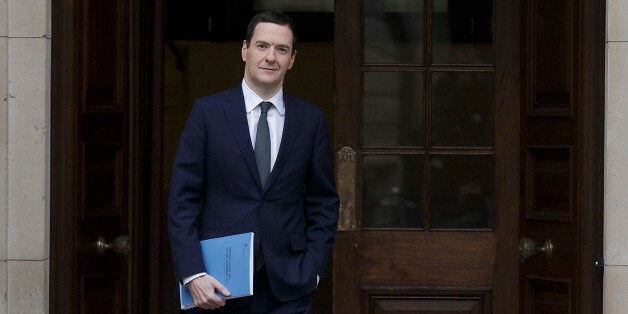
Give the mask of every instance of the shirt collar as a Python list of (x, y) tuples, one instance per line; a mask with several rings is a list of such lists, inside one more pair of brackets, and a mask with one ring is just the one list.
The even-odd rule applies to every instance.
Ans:
[(246, 110), (247, 114), (248, 114), (263, 101), (270, 101), (277, 110), (281, 116), (285, 115), (285, 106), (283, 96), (283, 87), (274, 95), (270, 98), (266, 100), (262, 98), (253, 91), (246, 83), (244, 79), (242, 81), (242, 87), (244, 98)]

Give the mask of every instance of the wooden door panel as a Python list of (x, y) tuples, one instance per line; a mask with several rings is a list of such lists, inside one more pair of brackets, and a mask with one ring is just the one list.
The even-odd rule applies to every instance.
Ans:
[(95, 275), (81, 276), (80, 281), (81, 291), (80, 300), (81, 298), (80, 313), (124, 313), (127, 307), (126, 302), (127, 298), (125, 294), (126, 290), (125, 281), (119, 280), (119, 275), (105, 274), (100, 275)]
[(575, 308), (572, 303), (572, 281), (568, 280), (552, 278), (546, 278), (534, 276), (527, 276), (525, 279), (526, 290), (525, 292), (526, 298), (523, 303), (525, 304), (525, 313), (554, 313), (558, 314), (569, 313)]
[(571, 203), (571, 186), (570, 182), (572, 172), (571, 151), (570, 147), (552, 146), (543, 145), (545, 146), (528, 146), (526, 150), (526, 155), (525, 162), (527, 166), (524, 178), (526, 183), (525, 208), (526, 213), (524, 218), (535, 220), (551, 222), (563, 222), (568, 223), (572, 222), (573, 214)]
[(490, 290), (481, 288), (475, 289), (451, 289), (433, 290), (417, 288), (410, 288), (399, 291), (394, 291), (385, 287), (370, 287), (368, 286), (363, 288), (363, 298), (365, 299), (366, 307), (362, 312), (372, 314), (400, 314), (404, 313), (425, 314), (485, 314), (490, 313)]
[(447, 233), (443, 232), (423, 233), (411, 231), (392, 233), (388, 231), (370, 231), (360, 236), (358, 244), (359, 252), (359, 263), (361, 283), (367, 285), (413, 286), (419, 285), (429, 287), (484, 287), (491, 286), (493, 277), (495, 244), (494, 236), (490, 233), (467, 232)]

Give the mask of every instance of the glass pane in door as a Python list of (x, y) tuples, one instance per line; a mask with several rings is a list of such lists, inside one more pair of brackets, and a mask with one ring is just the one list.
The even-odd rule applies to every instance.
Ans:
[(423, 212), (424, 155), (368, 155), (363, 158), (363, 227), (396, 228), (418, 228), (422, 227)]
[(363, 128), (363, 140), (364, 146), (422, 146), (424, 141), (423, 74), (416, 72), (365, 72), (364, 77), (363, 104), (364, 104), (362, 120)]
[(423, 0), (365, 0), (364, 4), (363, 37), (363, 50), (364, 63), (373, 64), (418, 64), (423, 63), (423, 37), (424, 24), (423, 19)]
[(432, 62), (436, 64), (493, 64), (493, 59), (492, 0), (433, 0), (433, 51)]
[(435, 72), (432, 76), (432, 125), (431, 142), (432, 146), (459, 147), (491, 147), (493, 143), (494, 122), (493, 87), (492, 73), (480, 72)]
[(480, 155), (432, 155), (430, 164), (431, 168), (430, 219), (430, 225), (432, 229), (441, 228), (460, 228), (464, 229), (487, 228), (491, 227), (492, 195), (492, 184), (493, 180), (492, 169), (492, 156)]

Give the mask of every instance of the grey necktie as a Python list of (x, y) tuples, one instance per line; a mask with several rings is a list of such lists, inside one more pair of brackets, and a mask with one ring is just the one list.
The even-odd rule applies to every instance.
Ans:
[(260, 103), (261, 113), (258, 123), (255, 144), (255, 154), (258, 170), (262, 185), (262, 187), (265, 187), (266, 181), (270, 172), (271, 162), (271, 153), (270, 136), (267, 115), (268, 110), (272, 104), (271, 102), (264, 101)]

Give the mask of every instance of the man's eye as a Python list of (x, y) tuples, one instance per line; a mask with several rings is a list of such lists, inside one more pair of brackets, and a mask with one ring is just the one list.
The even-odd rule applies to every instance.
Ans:
[(267, 48), (267, 45), (265, 44), (257, 44), (257, 47), (261, 49), (263, 49)]
[(287, 48), (279, 48), (277, 49), (279, 53), (284, 54), (285, 54), (289, 51), (288, 50)]

